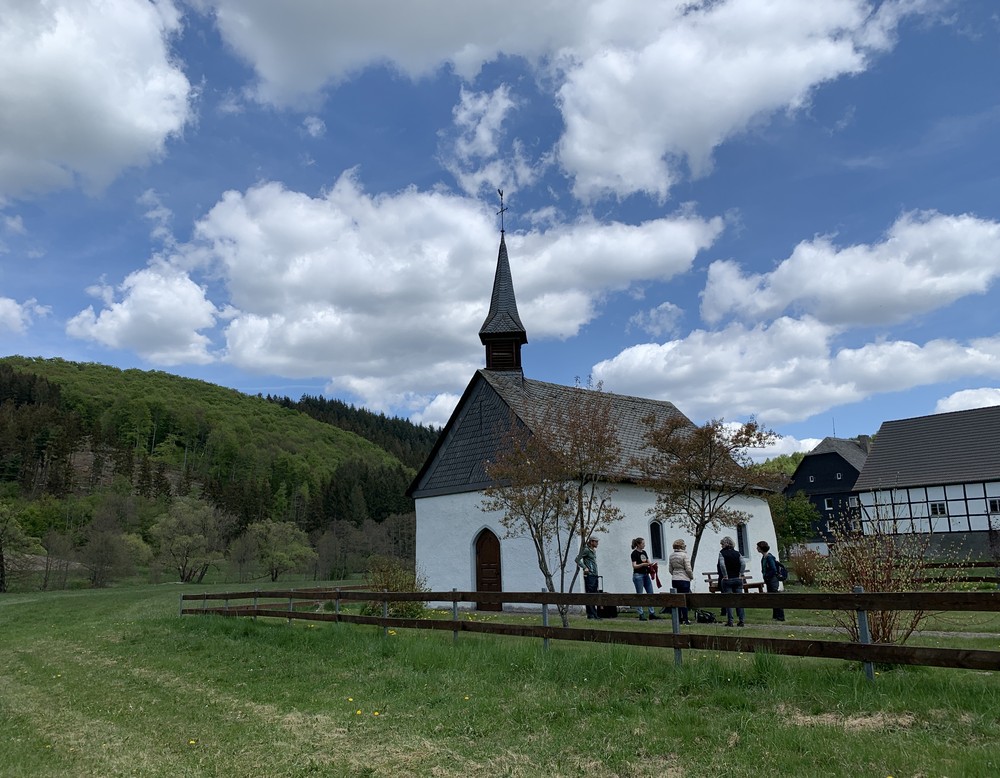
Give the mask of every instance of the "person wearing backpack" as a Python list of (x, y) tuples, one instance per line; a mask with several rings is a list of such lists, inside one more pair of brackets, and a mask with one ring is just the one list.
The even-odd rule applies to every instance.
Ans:
[[(759, 541), (755, 547), (762, 556), (761, 565), (763, 580), (768, 593), (776, 593), (780, 591), (781, 573), (783, 566), (779, 564), (773, 554), (771, 554), (769, 544), (765, 541)], [(774, 608), (772, 614), (772, 618), (777, 621), (785, 621), (784, 609)]]

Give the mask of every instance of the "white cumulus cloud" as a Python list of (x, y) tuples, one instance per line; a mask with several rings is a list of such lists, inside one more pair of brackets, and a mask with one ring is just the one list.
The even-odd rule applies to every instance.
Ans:
[(39, 305), (34, 298), (21, 303), (13, 299), (5, 297), (0, 297), (0, 333), (5, 331), (14, 334), (23, 334), (36, 316), (44, 316), (50, 313), (50, 307)]
[[(349, 392), (374, 409), (405, 408), (428, 423), (438, 423), (455, 390), (483, 362), (478, 333), (487, 312), (499, 238), (493, 208), (476, 199), (411, 189), (390, 195), (369, 196), (349, 171), (326, 192), (314, 197), (271, 182), (227, 193), (196, 223), (193, 240), (154, 257), (147, 268), (132, 273), (116, 289), (106, 283), (92, 290), (104, 307), (84, 309), (67, 325), (69, 334), (117, 348), (130, 348), (154, 363), (204, 362), (217, 358), (254, 373), (327, 378), (331, 393)], [(690, 269), (696, 255), (715, 240), (722, 228), (721, 219), (704, 220), (686, 208), (676, 214), (635, 225), (589, 221), (506, 235), (521, 316), (532, 337), (569, 337), (599, 314), (605, 298), (645, 279), (666, 279)], [(154, 225), (170, 216), (153, 192), (142, 196)], [(225, 339), (213, 348), (210, 337)]]
[(1000, 405), (1000, 387), (983, 387), (975, 389), (961, 390), (938, 400), (935, 409), (935, 413), (941, 413), (987, 407)]
[(200, 331), (213, 327), (218, 312), (205, 296), (205, 291), (184, 274), (162, 263), (129, 274), (118, 290), (121, 298), (117, 301), (110, 299), (111, 290), (105, 287), (94, 288), (94, 292), (107, 306), (97, 314), (91, 306), (68, 321), (66, 333), (73, 337), (95, 341), (112, 348), (132, 350), (152, 363), (165, 366), (181, 364), (205, 364), (214, 360), (209, 352), (210, 338)]
[(967, 295), (985, 293), (1000, 274), (1000, 224), (970, 215), (947, 215), (933, 212), (905, 213), (889, 229), (883, 241), (875, 244), (837, 247), (831, 238), (822, 237), (800, 243), (772, 272), (746, 275), (735, 261), (712, 262), (702, 300), (702, 316), (708, 323), (715, 323), (732, 314), (750, 321), (773, 318), (787, 311), (804, 312), (832, 325), (895, 324), (916, 315), (946, 306)]
[(27, 197), (80, 183), (91, 190), (103, 187), (126, 167), (144, 164), (162, 153), (168, 138), (181, 132), (191, 117), (191, 86), (169, 51), (169, 40), (180, 28), (180, 14), (170, 0), (48, 0), (44, 2), (6, 2), (0, 16), (0, 160), (0, 198)]
[[(821, 3), (798, 0), (727, 0), (685, 3), (670, 0), (560, 0), (520, 5), (514, 13), (497, 13), (493, 5), (454, 0), (432, 0), (417, 4), (373, 0), (363, 3), (331, 3), (315, 0), (282, 5), (265, 0), (201, 0), (200, 5), (212, 11), (224, 39), (257, 73), (251, 92), (261, 101), (280, 106), (308, 106), (320, 103), (324, 91), (367, 67), (387, 64), (414, 80), (448, 67), (468, 81), (475, 77), (483, 65), (502, 55), (524, 57), (556, 95), (566, 129), (557, 149), (558, 160), (573, 179), (576, 196), (587, 201), (608, 194), (621, 197), (640, 190), (664, 198), (676, 181), (689, 174), (701, 175), (710, 169), (715, 147), (780, 111), (794, 111), (808, 103), (813, 90), (825, 83), (866, 70), (874, 55), (892, 47), (897, 26), (907, 15), (930, 12), (938, 6), (930, 0), (825, 0)], [(461, 181), (467, 192), (478, 182)]]
[(715, 415), (736, 419), (752, 415), (769, 425), (800, 421), (835, 406), (853, 403), (872, 396), (964, 377), (1000, 377), (1000, 335), (963, 342), (941, 338), (921, 344), (905, 341), (877, 341), (854, 347), (837, 346), (835, 328), (809, 317), (798, 319), (783, 317), (769, 324), (745, 325), (735, 322), (718, 331), (695, 330), (685, 337), (663, 343), (639, 344), (593, 366), (593, 377), (611, 391), (670, 400), (695, 420)]

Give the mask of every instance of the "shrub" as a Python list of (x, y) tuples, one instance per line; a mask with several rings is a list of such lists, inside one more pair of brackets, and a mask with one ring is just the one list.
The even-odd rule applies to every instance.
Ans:
[[(428, 591), (424, 578), (399, 559), (392, 557), (376, 555), (369, 559), (365, 582), (371, 591), (406, 592), (423, 592)], [(388, 616), (398, 618), (418, 618), (422, 616), (425, 608), (425, 603), (421, 601), (390, 601), (388, 605)], [(362, 615), (382, 615), (382, 600), (365, 602), (361, 611)]]
[(825, 562), (825, 557), (814, 550), (804, 549), (796, 552), (789, 557), (787, 565), (790, 573), (797, 581), (806, 586), (811, 586), (815, 585), (820, 576), (822, 568)]
[[(930, 541), (926, 534), (893, 532), (897, 522), (881, 519), (867, 523), (867, 531), (849, 522), (843, 522), (831, 539), (830, 554), (822, 568), (821, 581), (826, 589), (848, 593), (858, 586), (868, 593), (908, 592), (953, 589), (962, 572), (962, 563), (929, 581), (925, 578), (924, 561)], [(903, 611), (872, 611), (867, 612), (871, 641), (875, 643), (904, 643), (931, 613), (925, 610)], [(845, 628), (855, 643), (860, 639), (859, 625), (855, 611), (836, 611), (834, 619), (838, 626)]]

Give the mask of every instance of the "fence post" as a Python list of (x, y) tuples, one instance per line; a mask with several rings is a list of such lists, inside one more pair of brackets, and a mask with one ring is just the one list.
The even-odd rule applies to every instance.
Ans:
[(288, 607), (288, 612), (287, 625), (291, 627), (292, 621), (292, 617), (291, 615), (294, 609), (294, 599), (292, 595), (294, 594), (294, 590), (291, 590), (292, 594), (289, 596)]
[[(548, 603), (542, 603), (542, 627), (548, 627)], [(547, 636), (543, 638), (543, 649), (547, 651), (549, 648), (549, 639)], [(547, 591), (544, 587), (540, 590), (544, 593)]]
[[(389, 614), (388, 599), (386, 595), (383, 600), (383, 604), (382, 613), (383, 619), (387, 619)], [(389, 630), (387, 625), (383, 624), (383, 634), (387, 639)], [(387, 595), (388, 590), (383, 588), (383, 594)]]
[[(671, 605), (670, 611), (672, 626), (672, 631), (675, 636), (680, 634), (679, 610)], [(674, 651), (674, 660), (675, 666), (682, 666), (682, 652), (680, 648), (675, 646)], [(677, 593), (676, 589), (672, 587), (668, 592), (673, 595)]]
[[(453, 587), (452, 614), (452, 620), (457, 626), (458, 614), (458, 602), (456, 593), (458, 588)], [(458, 630), (456, 627), (453, 631), (453, 643), (457, 642), (458, 634)]]
[(223, 609), (225, 614), (228, 615), (229, 609), (229, 599), (227, 596), (224, 600), (224, 607)]
[(179, 594), (179, 610), (178, 615), (181, 616), (183, 615), (184, 603), (184, 599), (183, 594)]
[[(869, 645), (871, 642), (867, 613), (864, 609), (859, 608), (856, 612), (858, 621), (859, 635), (859, 639), (862, 644)], [(874, 676), (873, 663), (866, 660), (863, 664), (866, 677), (870, 681), (874, 681)], [(855, 594), (861, 594), (865, 592), (862, 586), (857, 586), (852, 589)]]
[(336, 592), (335, 605), (335, 610), (336, 622), (339, 623), (340, 621), (340, 617), (341, 603), (340, 596), (341, 590), (338, 586), (335, 591)]
[(254, 593), (253, 604), (253, 620), (257, 622), (257, 612), (259, 605), (259, 589), (256, 589)]

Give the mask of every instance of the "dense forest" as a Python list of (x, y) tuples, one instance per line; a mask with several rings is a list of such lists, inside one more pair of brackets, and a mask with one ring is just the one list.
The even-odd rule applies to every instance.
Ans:
[(317, 420), (354, 433), (372, 442), (415, 470), (422, 466), (439, 433), (439, 429), (414, 424), (404, 419), (389, 417), (347, 404), (340, 400), (304, 395), (297, 403), (286, 397), (279, 398), (268, 395), (266, 399), (287, 408), (302, 412)]
[[(153, 526), (178, 498), (195, 498), (226, 518), (220, 524), (224, 542), (235, 539), (260, 522), (284, 523), (308, 535), (316, 549), (325, 533), (341, 538), (392, 519), (394, 536), (413, 534), (398, 527), (400, 516), (412, 515), (413, 505), (404, 492), (435, 441), (437, 431), (321, 398), (305, 397), (300, 401), (249, 396), (211, 384), (156, 371), (124, 370), (98, 364), (18, 357), (0, 358), (0, 497), (18, 506), (25, 532), (40, 539), (50, 532), (60, 532), (78, 547), (87, 543), (87, 535), (96, 519), (149, 543)], [(361, 532), (357, 544), (381, 545)]]

